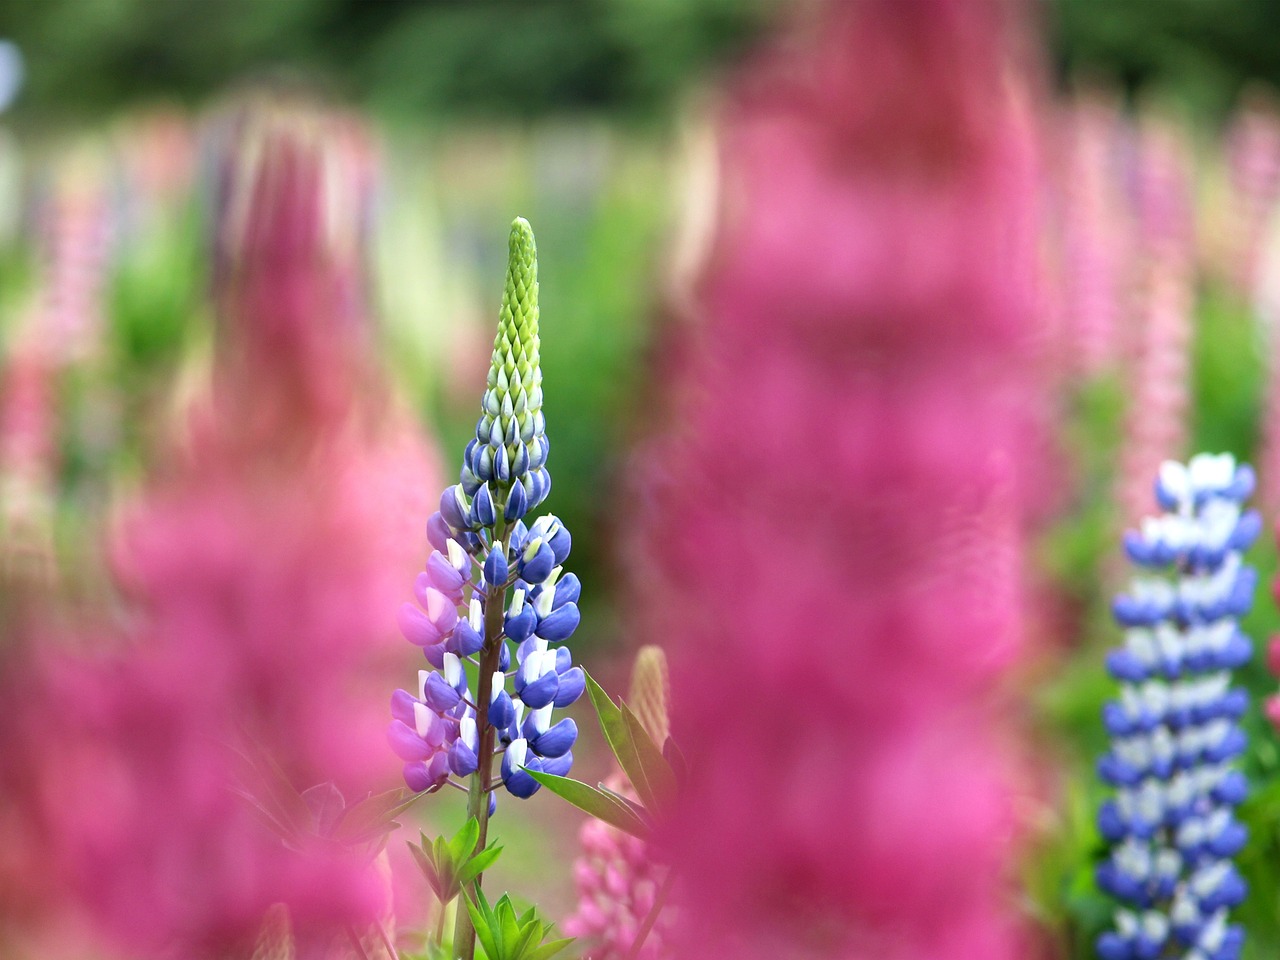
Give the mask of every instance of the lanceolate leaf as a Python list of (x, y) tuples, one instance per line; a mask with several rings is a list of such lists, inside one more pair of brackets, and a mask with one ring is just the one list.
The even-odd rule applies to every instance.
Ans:
[(563, 950), (573, 942), (573, 938), (566, 938), (553, 941), (549, 941), (537, 947), (528, 954), (524, 960), (546, 960), (556, 954)]
[(649, 808), (660, 817), (669, 810), (675, 799), (677, 790), (676, 778), (670, 765), (629, 706), (623, 703), (620, 709), (629, 731), (638, 762), (652, 791), (653, 801)]
[(465, 885), (470, 883), (493, 864), (501, 853), (503, 848), (499, 846), (491, 846), (472, 857), (459, 872), (458, 879), (460, 885)]
[(643, 821), (622, 802), (604, 791), (575, 780), (550, 774), (528, 770), (531, 776), (554, 793), (585, 812), (615, 827), (641, 839), (648, 839), (650, 832)]
[(587, 690), (597, 713), (603, 734), (620, 766), (631, 781), (644, 804), (651, 809), (657, 809), (659, 804), (638, 756), (632, 733), (622, 711), (588, 673), (586, 677)]

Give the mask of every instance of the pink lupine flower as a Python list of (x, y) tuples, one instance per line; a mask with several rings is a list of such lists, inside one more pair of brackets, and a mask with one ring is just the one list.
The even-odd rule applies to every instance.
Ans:
[[(584, 956), (596, 960), (622, 960), (631, 956), (649, 914), (657, 906), (658, 912), (636, 956), (651, 960), (665, 955), (664, 945), (669, 939), (670, 915), (664, 912), (659, 892), (668, 880), (668, 867), (658, 863), (645, 842), (598, 820), (588, 819), (578, 831), (582, 854), (574, 863), (573, 874), (579, 901), (576, 911), (563, 925), (566, 935), (578, 938)], [(664, 745), (669, 735), (669, 686), (667, 660), (661, 648), (649, 645), (638, 652), (627, 702), (654, 743)], [(604, 783), (608, 789), (635, 802), (640, 802), (633, 786), (624, 773), (617, 769)]]
[(102, 154), (90, 146), (83, 146), (55, 169), (39, 209), (41, 294), (39, 329), (51, 354), (66, 363), (92, 355), (100, 349), (105, 319), (103, 303), (112, 238), (112, 214), (107, 190), (106, 161)]
[(1251, 301), (1257, 292), (1264, 236), (1280, 195), (1280, 108), (1272, 95), (1261, 89), (1246, 91), (1226, 139), (1226, 159), (1232, 192), (1231, 247), (1232, 280), (1241, 294)]
[[(588, 819), (578, 831), (582, 854), (574, 863), (573, 875), (579, 902), (576, 912), (563, 925), (565, 935), (579, 938), (585, 956), (595, 960), (622, 960), (630, 955), (641, 926), (654, 904), (667, 868), (655, 863), (642, 841), (595, 819)], [(665, 955), (666, 931), (660, 928), (649, 932), (638, 956), (651, 960)], [(624, 776), (616, 774), (604, 782), (606, 787), (635, 801), (636, 795)]]
[(1065, 318), (1078, 369), (1085, 374), (1096, 373), (1118, 359), (1127, 298), (1127, 268), (1130, 245), (1129, 226), (1117, 149), (1121, 119), (1115, 104), (1097, 92), (1080, 96), (1067, 112), (1064, 135), (1067, 158), (1061, 177), (1061, 208), (1063, 237)]
[(269, 757), (297, 789), (334, 780), (349, 801), (391, 786), (383, 759), (384, 670), (398, 659), (393, 615), (404, 581), (418, 562), (414, 520), (430, 510), (416, 492), (435, 489), (436, 461), (385, 399), (361, 389), (371, 371), (367, 323), (354, 296), (360, 285), (359, 243), (351, 237), (351, 181), (329, 167), (333, 128), (322, 113), (294, 108), (250, 112), (228, 150), (219, 236), (226, 240), (216, 294), (220, 317), (211, 393), (195, 403), (184, 435), (119, 523), (112, 554), (121, 584), (133, 604), (128, 644), (96, 655), (61, 655), (42, 673), (44, 697), (23, 721), (39, 749), (25, 796), (46, 833), (48, 870), (132, 956), (248, 957), (273, 904), (286, 905), (298, 958), (324, 956), (349, 923), (359, 929), (385, 909), (385, 886), (363, 852), (318, 837), (283, 843), (238, 790), (265, 799), (258, 778), (248, 777), (241, 753)]
[(1187, 438), (1191, 325), (1195, 291), (1195, 268), (1192, 243), (1190, 149), (1184, 131), (1162, 118), (1148, 118), (1140, 132), (1138, 171), (1141, 260), (1138, 288), (1138, 318), (1130, 347), (1131, 383), (1119, 475), (1119, 499), (1124, 521), (1133, 524), (1146, 513), (1151, 495), (1151, 479), (1164, 461), (1180, 457)]
[(54, 572), (52, 533), (53, 487), (55, 465), (54, 406), (55, 364), (35, 338), (25, 334), (9, 355), (0, 374), (0, 579), (17, 583), (48, 582)]
[(664, 575), (648, 605), (653, 635), (671, 639), (675, 736), (688, 755), (691, 780), (665, 841), (679, 877), (678, 956), (1003, 960), (1024, 956), (1006, 904), (1005, 876), (1014, 847), (1013, 773), (990, 693), (1022, 649), (1017, 563), (1027, 478), (1028, 336), (1033, 325), (1036, 195), (1028, 124), (1012, 89), (1018, 74), (1005, 43), (1012, 25), (998, 3), (826, 3), (806, 48), (757, 66), (731, 110), (724, 147), (726, 222), (704, 289), (704, 341), (681, 394), (685, 435), (664, 458), (650, 541)]

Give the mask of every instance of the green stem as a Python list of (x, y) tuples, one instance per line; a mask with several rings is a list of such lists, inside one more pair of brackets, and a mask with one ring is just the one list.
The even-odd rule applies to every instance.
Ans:
[(445, 927), (445, 922), (448, 911), (448, 904), (440, 901), (437, 917), (433, 940), (435, 947), (442, 947)]
[(626, 960), (636, 960), (639, 956), (645, 941), (652, 930), (669, 894), (674, 879), (674, 870), (669, 868), (667, 874), (650, 910), (646, 916), (627, 955)]
[[(483, 850), (487, 844), (489, 797), (487, 786), (491, 780), (494, 757), (495, 729), (489, 724), (487, 713), (492, 691), (492, 679), (499, 666), (503, 638), (506, 586), (492, 589), (485, 603), (485, 642), (481, 652), (476, 701), (476, 721), (479, 750), (477, 771), (472, 775), (468, 797), (468, 816), (477, 820), (480, 829), (475, 850)], [(483, 880), (480, 874), (457, 901), (453, 955), (460, 960), (473, 960), (475, 949), (475, 933), (467, 907), (466, 894), (473, 896)], [(504, 524), (494, 531), (494, 544), (504, 541), (508, 530)]]

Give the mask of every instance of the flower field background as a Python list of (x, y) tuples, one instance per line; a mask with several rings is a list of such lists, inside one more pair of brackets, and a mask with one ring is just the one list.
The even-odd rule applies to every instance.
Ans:
[[(1058, 1), (0, 4), (0, 958), (537, 957), (535, 944), (576, 937), (563, 956), (1270, 959), (1280, 952), (1280, 19), (1268, 3)], [(1245, 841), (1217, 858), (1248, 888), (1237, 905), (1220, 877), (1143, 887), (1135, 934), (1118, 916), (1104, 809), (1117, 784), (1100, 760), (1118, 735), (1105, 711), (1120, 694), (1107, 654), (1124, 644), (1125, 534), (1145, 515), (1256, 508), (1262, 519), (1242, 562), (1258, 572), (1241, 624), (1253, 657), (1233, 677), (1248, 694), (1239, 749)], [(1228, 479), (1157, 504), (1164, 462), (1226, 452), (1256, 474), (1256, 490)], [(486, 939), (507, 891), (541, 926), (525, 953)], [(484, 909), (434, 836), (501, 857), (484, 869)], [(640, 745), (628, 768), (606, 694), (626, 699)], [(567, 803), (532, 774), (565, 774), (605, 789)], [(635, 774), (650, 740), (679, 798)], [(357, 800), (404, 791), (356, 833)], [(475, 702), (496, 666), (502, 707)], [(301, 807), (280, 799), (281, 782), (310, 791)]]

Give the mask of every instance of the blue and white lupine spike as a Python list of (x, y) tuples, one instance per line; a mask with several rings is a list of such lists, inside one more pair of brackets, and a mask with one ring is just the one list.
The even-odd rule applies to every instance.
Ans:
[[(434, 671), (422, 671), (417, 698), (401, 690), (392, 699), (393, 722), (387, 736), (406, 762), (405, 779), (414, 790), (438, 787), (449, 774), (465, 778), (488, 766), (489, 757), (480, 758), (480, 729), (486, 721), (496, 728), (496, 749), (503, 754), (500, 779), (511, 794), (525, 798), (539, 789), (529, 770), (568, 774), (578, 729), (571, 719), (553, 720), (553, 710), (573, 704), (585, 691), (585, 676), (563, 644), (579, 626), (580, 581), (563, 570), (573, 542), (565, 525), (553, 515), (530, 516), (551, 492), (539, 353), (536, 252), (529, 224), (519, 219), (512, 226), (506, 286), (488, 379), (474, 436), (466, 445), (458, 482), (445, 490), (427, 524), (427, 536), (434, 550), (415, 586), (417, 604), (405, 603), (399, 618), (405, 637), (422, 648)], [(489, 670), (496, 661), (488, 704), (473, 703), (468, 689), (465, 663)], [(486, 645), (486, 626), (498, 597), (504, 597), (503, 633), (496, 651)], [(512, 645), (516, 646), (516, 669), (512, 670)]]
[(1231, 673), (1249, 660), (1253, 647), (1236, 622), (1249, 608), (1257, 577), (1241, 556), (1261, 532), (1261, 519), (1243, 504), (1255, 486), (1253, 471), (1224, 454), (1162, 465), (1154, 488), (1162, 512), (1125, 536), (1125, 551), (1139, 569), (1128, 592), (1116, 598), (1112, 611), (1125, 632), (1123, 645), (1107, 657), (1107, 670), (1121, 684), (1118, 698), (1105, 705), (1102, 718), (1113, 743), (1098, 765), (1099, 776), (1116, 791), (1098, 812), (1099, 832), (1113, 847), (1097, 870), (1098, 886), (1127, 905), (1116, 912), (1115, 929), (1101, 936), (1096, 946), (1102, 960), (1154, 960), (1177, 956), (1191, 960), (1236, 960), (1242, 948), (1243, 931), (1228, 923), (1228, 912), (1245, 898), (1246, 886), (1230, 859), (1242, 849), (1248, 835), (1233, 811), (1245, 796), (1245, 779), (1232, 765), (1247, 746), (1239, 721), (1248, 706), (1246, 693), (1233, 685)]

